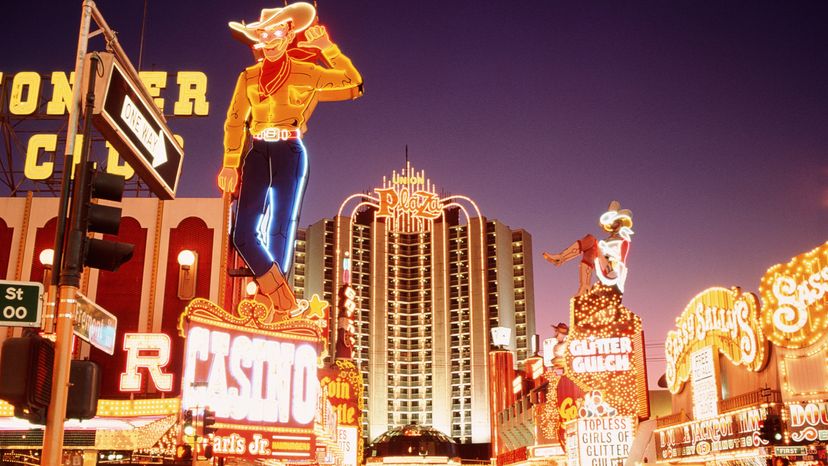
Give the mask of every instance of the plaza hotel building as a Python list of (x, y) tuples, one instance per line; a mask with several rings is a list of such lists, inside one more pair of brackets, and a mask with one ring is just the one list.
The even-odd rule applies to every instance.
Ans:
[(402, 170), (384, 178), (381, 186), (370, 193), (357, 193), (344, 200), (336, 217), (317, 221), (298, 233), (295, 267), (292, 279), (298, 298), (317, 293), (333, 304), (343, 283), (343, 263), (350, 263), (350, 284), (356, 295), (354, 357), (362, 372), (365, 389), (363, 430), (370, 441), (392, 428), (412, 423), (431, 426), (462, 443), (488, 443), (490, 439), (489, 403), (487, 385), (487, 354), (490, 348), (490, 329), (497, 326), (511, 329), (510, 349), (519, 363), (532, 354), (531, 343), (535, 331), (531, 234), (483, 216), (474, 201), (464, 196), (440, 195), (423, 171), (415, 171), (408, 162)]

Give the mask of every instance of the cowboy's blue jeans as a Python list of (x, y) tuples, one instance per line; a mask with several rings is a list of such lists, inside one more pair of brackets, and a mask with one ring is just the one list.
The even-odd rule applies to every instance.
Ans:
[(267, 141), (255, 140), (242, 165), (240, 191), (237, 203), (233, 241), (235, 247), (256, 277), (263, 276), (275, 262), (287, 277), (292, 264), (296, 231), (308, 173), (306, 152), (301, 140)]

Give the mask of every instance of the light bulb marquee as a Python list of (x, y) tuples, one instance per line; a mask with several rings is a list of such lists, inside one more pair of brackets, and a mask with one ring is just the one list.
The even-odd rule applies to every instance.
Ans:
[(752, 371), (759, 371), (764, 367), (768, 357), (767, 344), (759, 322), (758, 299), (753, 293), (743, 292), (738, 288), (728, 289), (720, 287), (714, 287), (703, 291), (694, 297), (676, 320), (677, 329), (669, 331), (665, 343), (666, 365), (666, 379), (669, 390), (674, 394), (680, 392), (690, 376), (690, 354), (707, 347), (713, 347), (720, 353), (724, 354), (733, 364), (743, 366)]
[(362, 375), (352, 360), (344, 359), (337, 359), (333, 365), (320, 370), (320, 376), (321, 386), (327, 389), (328, 397), (338, 420), (338, 441), (340, 448), (343, 452), (343, 466), (354, 466), (362, 464), (363, 446), (361, 441), (362, 435), (362, 429), (361, 414), (364, 408), (363, 387)]
[(565, 374), (585, 391), (601, 393), (605, 401), (621, 416), (649, 417), (649, 398), (647, 390), (643, 333), (641, 319), (621, 304), (622, 294), (617, 288), (596, 284), (586, 294), (572, 298), (570, 308), (572, 328), (567, 339)]
[(763, 301), (762, 324), (769, 340), (775, 345), (794, 349), (807, 347), (817, 342), (828, 330), (828, 273), (828, 242), (808, 252), (797, 256), (786, 264), (778, 264), (770, 268), (761, 279), (759, 290)]
[(654, 434), (656, 445), (656, 457), (659, 462), (676, 462), (684, 458), (743, 451), (751, 450), (767, 445), (768, 441), (762, 439), (760, 435), (761, 421), (767, 417), (768, 408), (764, 405), (751, 407), (731, 412), (709, 419), (692, 421), (672, 426), (655, 429)]
[(239, 457), (256, 460), (269, 459), (311, 460), (315, 458), (316, 424), (323, 422), (319, 417), (320, 384), (317, 372), (327, 347), (324, 319), (293, 318), (273, 323), (267, 322), (268, 308), (252, 300), (241, 300), (237, 314), (228, 313), (208, 300), (197, 298), (188, 305), (180, 320), (179, 329), (186, 342), (182, 387), (181, 409), (201, 409), (208, 407), (215, 411), (217, 432), (211, 441), (215, 453), (220, 456)]

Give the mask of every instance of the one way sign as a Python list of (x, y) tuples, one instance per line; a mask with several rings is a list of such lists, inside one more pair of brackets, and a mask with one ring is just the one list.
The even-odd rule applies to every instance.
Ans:
[[(137, 79), (132, 79), (111, 53), (97, 53), (102, 60), (103, 76), (97, 79), (95, 87), (95, 103), (93, 115), (93, 122), (97, 128), (160, 199), (169, 200), (174, 198), (183, 162), (183, 150), (173, 136), (163, 116), (154, 103), (147, 98), (148, 93), (141, 91), (142, 83)], [(86, 61), (85, 82), (89, 75), (90, 58), (88, 55)], [(88, 86), (84, 82), (84, 90)]]

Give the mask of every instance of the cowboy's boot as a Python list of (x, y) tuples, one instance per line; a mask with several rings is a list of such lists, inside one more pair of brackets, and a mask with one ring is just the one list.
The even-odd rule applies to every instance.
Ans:
[(270, 301), (273, 311), (270, 317), (269, 321), (278, 321), (287, 318), (290, 311), (298, 307), (294, 294), (290, 286), (286, 280), (278, 265), (274, 264), (265, 274), (256, 278), (260, 293), (266, 296)]

